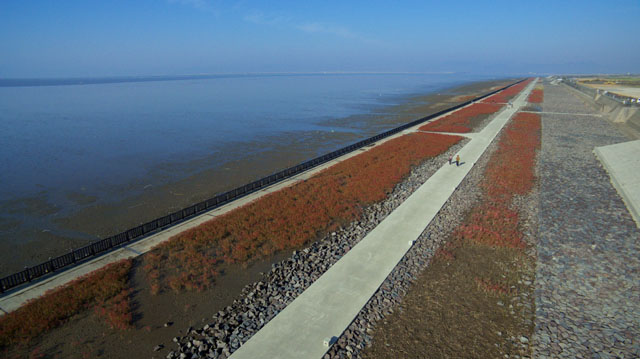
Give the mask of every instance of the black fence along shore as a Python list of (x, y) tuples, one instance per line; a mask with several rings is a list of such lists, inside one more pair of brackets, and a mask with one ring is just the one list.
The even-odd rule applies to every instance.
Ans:
[(49, 274), (67, 269), (95, 257), (103, 255), (127, 244), (137, 241), (208, 211), (212, 210), (240, 198), (320, 165), (414, 126), (465, 106), (473, 102), (485, 98), (523, 81), (524, 79), (471, 100), (408, 123), (345, 147), (291, 167), (221, 194), (138, 226), (110, 237), (95, 242), (39, 264), (0, 279), (0, 293), (5, 293), (14, 288)]

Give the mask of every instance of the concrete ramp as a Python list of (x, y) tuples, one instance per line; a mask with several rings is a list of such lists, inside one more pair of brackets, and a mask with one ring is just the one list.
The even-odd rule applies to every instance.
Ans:
[(636, 224), (640, 229), (640, 140), (636, 140), (607, 146), (597, 147), (593, 150), (595, 154), (609, 174), (612, 183), (624, 201)]

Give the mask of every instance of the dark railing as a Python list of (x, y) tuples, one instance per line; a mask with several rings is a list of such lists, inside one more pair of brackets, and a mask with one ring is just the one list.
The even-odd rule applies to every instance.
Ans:
[(183, 209), (140, 225), (108, 238), (97, 241), (45, 262), (25, 269), (19, 272), (0, 279), (0, 293), (48, 274), (76, 264), (89, 258), (101, 255), (108, 251), (135, 240), (139, 240), (151, 234), (167, 228), (207, 211), (211, 210), (254, 192), (344, 155), (426, 121), (463, 107), (475, 101), (485, 98), (523, 81), (522, 80), (471, 100), (411, 122), (313, 159), (283, 170), (227, 192), (219, 194), (212, 198), (195, 204)]

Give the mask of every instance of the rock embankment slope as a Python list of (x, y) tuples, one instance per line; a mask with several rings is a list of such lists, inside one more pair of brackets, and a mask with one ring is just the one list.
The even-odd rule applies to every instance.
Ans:
[(537, 272), (536, 277), (536, 317), (534, 353), (536, 357), (589, 357), (597, 358), (620, 357), (640, 357), (640, 283), (638, 275), (640, 268), (640, 233), (601, 165), (593, 154), (594, 147), (627, 141), (612, 124), (604, 120), (563, 85), (546, 85), (542, 119), (542, 143), (540, 157), (540, 211)]
[[(386, 200), (365, 210), (364, 219), (330, 234), (304, 250), (294, 252), (290, 258), (272, 266), (272, 270), (265, 274), (262, 280), (245, 288), (241, 299), (236, 300), (233, 304), (213, 315), (212, 319), (206, 320), (208, 324), (201, 328), (188, 328), (185, 336), (173, 338), (178, 345), (178, 351), (169, 353), (168, 358), (177, 358), (184, 352), (210, 352), (212, 348), (222, 358), (227, 357), (281, 311), (374, 228), (431, 176), (450, 156), (455, 154), (463, 146), (464, 142), (454, 146), (446, 152), (414, 169), (409, 177), (392, 192)], [(379, 304), (366, 309), (367, 322), (381, 317), (398, 299), (400, 285), (405, 285), (412, 274), (407, 270), (393, 273), (372, 301)], [(407, 269), (407, 264), (423, 264), (432, 255), (440, 244), (437, 240), (425, 242), (419, 241), (410, 253), (421, 252), (425, 258), (420, 258), (414, 254), (403, 261), (402, 268)], [(362, 345), (372, 339), (364, 334), (368, 324), (356, 333), (354, 328), (350, 328), (338, 342), (343, 349), (347, 344)], [(446, 230), (443, 222), (432, 225), (435, 238), (440, 238), (437, 233)]]

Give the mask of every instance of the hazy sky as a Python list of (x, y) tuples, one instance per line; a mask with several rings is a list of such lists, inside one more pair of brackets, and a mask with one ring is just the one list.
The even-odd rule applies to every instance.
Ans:
[(40, 77), (146, 75), (246, 72), (388, 71), (399, 72), (466, 71), (496, 74), (534, 72), (640, 72), (640, 1), (565, 1), (561, 0), (493, 1), (325, 1), (108, 0), (0, 0), (0, 77)]

